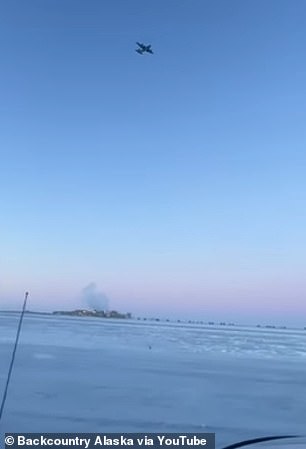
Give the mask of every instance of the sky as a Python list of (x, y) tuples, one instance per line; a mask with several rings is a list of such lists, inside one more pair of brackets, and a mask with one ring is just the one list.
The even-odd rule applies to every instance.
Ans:
[[(83, 290), (92, 285), (97, 294), (107, 299), (110, 308), (146, 315), (175, 315), (243, 322), (270, 321), (306, 325), (306, 175), (306, 92), (305, 31), (306, 5), (304, 0), (192, 0), (129, 0), (46, 0), (12, 1), (0, 5), (0, 207), (0, 309), (21, 307), (24, 291), (29, 290), (29, 310), (71, 309), (84, 305)], [(137, 41), (152, 44), (154, 55), (140, 55), (135, 52)]]

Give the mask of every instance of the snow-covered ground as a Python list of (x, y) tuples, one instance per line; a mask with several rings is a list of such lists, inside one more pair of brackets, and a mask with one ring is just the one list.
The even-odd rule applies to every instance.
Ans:
[[(31, 315), (27, 315), (24, 321), (0, 434), (7, 432), (215, 432), (217, 447), (244, 439), (270, 434), (306, 433), (306, 331), (233, 327), (221, 327), (133, 321)], [(0, 387), (3, 392), (18, 322), (18, 315), (3, 313), (0, 317)]]

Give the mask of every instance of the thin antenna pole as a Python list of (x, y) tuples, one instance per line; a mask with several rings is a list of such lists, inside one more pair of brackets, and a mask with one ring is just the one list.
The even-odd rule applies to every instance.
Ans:
[(1, 421), (5, 404), (9, 385), (13, 367), (15, 358), (16, 350), (17, 350), (20, 333), (23, 319), (26, 308), (27, 299), (29, 294), (30, 293), (26, 292), (25, 295), (22, 311), (20, 317), (19, 323), (16, 336), (14, 348), (12, 355), (12, 356), (9, 369), (5, 388), (2, 400), (0, 411), (0, 421)]

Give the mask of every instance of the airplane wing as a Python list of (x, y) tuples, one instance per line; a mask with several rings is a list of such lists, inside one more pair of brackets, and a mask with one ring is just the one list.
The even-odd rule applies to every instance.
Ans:
[(136, 49), (135, 51), (140, 54), (143, 55), (143, 50), (139, 49)]

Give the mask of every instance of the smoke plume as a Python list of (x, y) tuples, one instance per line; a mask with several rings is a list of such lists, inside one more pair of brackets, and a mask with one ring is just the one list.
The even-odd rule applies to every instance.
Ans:
[(92, 282), (82, 289), (82, 300), (90, 309), (94, 309), (98, 311), (107, 311), (108, 309), (109, 300), (107, 296), (102, 292), (99, 292), (95, 283), (93, 282)]

